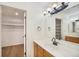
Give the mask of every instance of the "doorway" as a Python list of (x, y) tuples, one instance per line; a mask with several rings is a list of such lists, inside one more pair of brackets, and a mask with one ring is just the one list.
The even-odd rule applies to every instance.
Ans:
[(26, 15), (26, 11), (19, 9), (7, 6), (2, 5), (1, 7), (2, 9), (2, 22), (1, 20), (2, 26), (1, 25), (2, 35), (2, 39), (1, 43), (2, 47), (2, 57), (24, 57), (25, 51), (25, 45), (26, 33), (26, 29), (25, 26), (26, 28), (25, 24), (26, 26), (25, 19), (26, 21), (25, 15), (26, 17), (25, 13)]

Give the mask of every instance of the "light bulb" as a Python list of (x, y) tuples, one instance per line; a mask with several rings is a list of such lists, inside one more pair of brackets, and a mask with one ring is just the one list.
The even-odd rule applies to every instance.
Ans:
[(55, 2), (52, 6), (52, 8), (57, 7), (57, 4)]
[(45, 16), (47, 12), (45, 11), (43, 13)]
[(47, 8), (47, 11), (51, 11), (51, 8)]
[(16, 12), (15, 14), (16, 16), (20, 14)]

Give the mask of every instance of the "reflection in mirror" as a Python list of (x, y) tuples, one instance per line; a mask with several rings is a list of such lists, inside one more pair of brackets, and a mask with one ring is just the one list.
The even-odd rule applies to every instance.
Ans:
[(76, 21), (72, 21), (69, 25), (68, 23), (68, 31), (71, 32), (76, 32), (74, 33), (79, 32), (79, 20), (74, 20)]
[(76, 20), (75, 23), (75, 30), (77, 31), (74, 31), (79, 33), (79, 20)]
[(68, 25), (68, 32), (71, 33), (75, 32), (75, 22), (74, 21), (70, 21)]
[(75, 32), (75, 22), (72, 22), (72, 32)]
[(60, 41), (61, 37), (61, 19), (57, 18), (55, 19), (56, 27), (55, 25), (56, 29), (56, 34), (55, 35), (56, 39), (59, 39)]

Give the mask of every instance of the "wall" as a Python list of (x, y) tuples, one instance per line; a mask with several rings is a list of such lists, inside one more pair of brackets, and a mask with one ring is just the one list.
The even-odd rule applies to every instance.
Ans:
[[(55, 29), (54, 31), (55, 27), (55, 24), (54, 26), (55, 22), (55, 18), (61, 18), (62, 20), (65, 18), (63, 18), (66, 13), (67, 10), (65, 10), (59, 13), (55, 15), (49, 16), (50, 15), (44, 16), (43, 17), (42, 11), (42, 7), (43, 7), (45, 6), (41, 6), (45, 3), (39, 4), (41, 3), (22, 3), (18, 2), (20, 3), (2, 3), (2, 4), (14, 7), (26, 10), (27, 12), (27, 22), (26, 20), (27, 26), (26, 24), (27, 30), (26, 29), (27, 33), (27, 51), (26, 49), (27, 53), (27, 56), (30, 56), (28, 57), (33, 56), (33, 41), (34, 39), (38, 39), (42, 40), (40, 39), (50, 38), (50, 41), (52, 37), (55, 36)], [(37, 26), (40, 25), (41, 27), (41, 31), (37, 31)], [(48, 31), (48, 26), (52, 27), (51, 28), (51, 31)], [(63, 36), (64, 35), (66, 34), (62, 32)], [(65, 14), (64, 12), (65, 11)]]
[[(1, 20), (2, 18), (1, 17), (2, 15), (0, 15), (0, 52), (1, 52), (1, 38), (2, 40), (1, 35)], [(2, 10), (1, 9), (1, 5), (0, 7), (0, 14), (1, 14)], [(0, 54), (1, 57), (1, 53)]]

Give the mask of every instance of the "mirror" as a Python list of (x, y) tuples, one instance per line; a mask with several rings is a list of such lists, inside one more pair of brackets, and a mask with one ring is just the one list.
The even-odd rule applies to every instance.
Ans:
[(76, 21), (72, 21), (69, 25), (68, 23), (68, 31), (71, 32), (79, 32), (79, 20), (74, 20)]
[(76, 20), (75, 23), (75, 32), (79, 32), (79, 20)]

